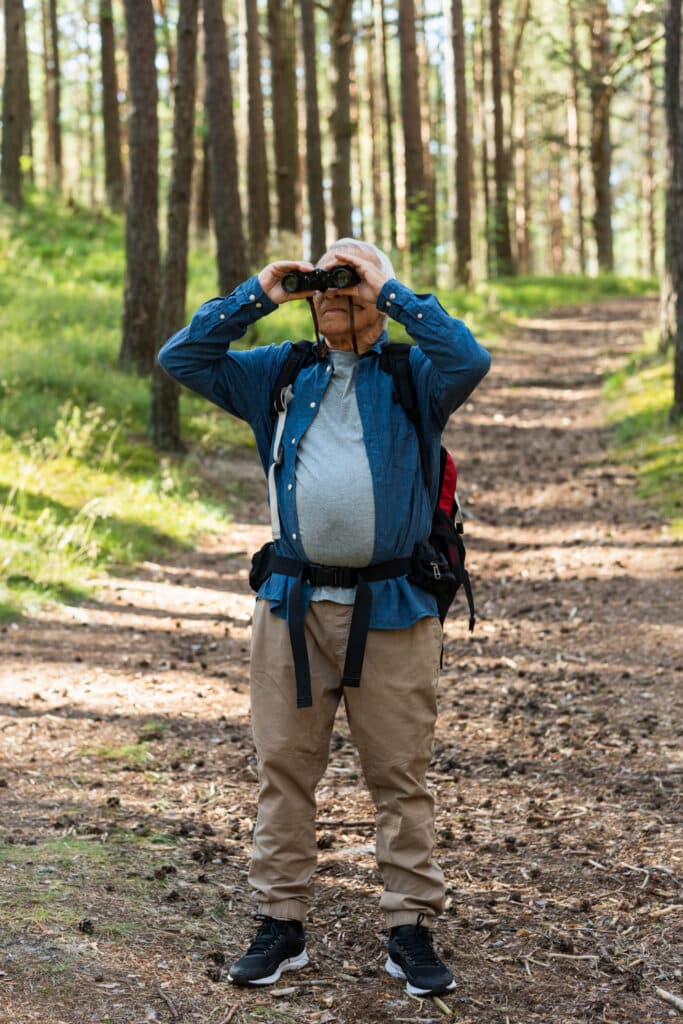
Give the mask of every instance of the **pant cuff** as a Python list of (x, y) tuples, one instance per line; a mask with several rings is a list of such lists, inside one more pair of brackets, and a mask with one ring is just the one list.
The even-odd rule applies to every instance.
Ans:
[(297, 900), (285, 900), (287, 901), (269, 902), (257, 902), (257, 913), (264, 914), (279, 920), (294, 920), (302, 922), (305, 921), (307, 913), (307, 906), (304, 902)]
[(390, 928), (397, 926), (409, 924), (417, 925), (418, 921), (418, 916), (421, 914), (425, 916), (421, 923), (423, 927), (432, 928), (436, 920), (434, 913), (429, 909), (424, 911), (399, 911), (386, 913), (385, 918), (387, 927)]

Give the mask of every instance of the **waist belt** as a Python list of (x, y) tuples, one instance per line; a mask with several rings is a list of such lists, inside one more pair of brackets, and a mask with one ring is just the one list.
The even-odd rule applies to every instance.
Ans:
[(412, 563), (410, 558), (396, 559), (370, 566), (360, 568), (317, 565), (276, 555), (272, 552), (268, 561), (268, 575), (275, 573), (294, 577), (295, 581), (290, 590), (287, 608), (288, 625), (296, 675), (297, 708), (310, 707), (312, 703), (310, 669), (305, 640), (302, 584), (306, 582), (316, 587), (357, 587), (354, 602), (342, 681), (342, 686), (359, 687), (372, 606), (372, 593), (368, 583), (408, 575)]

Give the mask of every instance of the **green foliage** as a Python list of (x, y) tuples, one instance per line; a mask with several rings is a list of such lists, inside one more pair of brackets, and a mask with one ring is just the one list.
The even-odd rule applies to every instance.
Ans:
[(673, 396), (672, 368), (670, 359), (658, 353), (655, 331), (647, 333), (644, 349), (632, 357), (625, 369), (609, 378), (604, 391), (610, 403), (610, 418), (613, 425), (617, 455), (638, 471), (640, 495), (656, 502), (666, 516), (672, 519), (675, 532), (683, 532), (683, 425), (673, 423), (670, 418)]

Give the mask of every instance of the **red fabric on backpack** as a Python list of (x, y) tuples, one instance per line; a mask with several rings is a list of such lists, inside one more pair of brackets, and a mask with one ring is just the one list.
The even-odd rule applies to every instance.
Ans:
[(439, 497), (439, 506), (446, 515), (450, 517), (453, 510), (453, 505), (457, 484), (457, 469), (450, 454), (446, 451), (445, 461), (441, 486)]

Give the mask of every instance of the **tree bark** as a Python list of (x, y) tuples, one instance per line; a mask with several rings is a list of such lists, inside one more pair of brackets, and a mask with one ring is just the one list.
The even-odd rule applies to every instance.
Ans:
[(464, 21), (462, 0), (452, 0), (452, 38), (454, 73), (456, 134), (455, 139), (455, 165), (456, 209), (454, 237), (456, 254), (456, 282), (468, 286), (472, 281), (471, 194), (472, 171), (471, 138), (469, 124), (466, 71)]
[(333, 143), (333, 156), (331, 169), (333, 220), (337, 237), (344, 237), (352, 235), (351, 153), (351, 141), (354, 129), (351, 118), (350, 84), (353, 37), (352, 0), (332, 0), (329, 9), (329, 30), (331, 50), (330, 79), (332, 110), (330, 121)]
[(563, 231), (563, 219), (561, 205), (561, 177), (560, 168), (561, 154), (560, 145), (557, 139), (552, 139), (548, 146), (548, 207), (550, 258), (551, 269), (553, 274), (561, 274), (563, 270), (564, 256)]
[(404, 143), (408, 241), (412, 265), (419, 277), (430, 278), (434, 268), (434, 224), (431, 216), (421, 133), (420, 90), (414, 0), (399, 0), (399, 37), (402, 124)]
[(649, 48), (643, 55), (643, 77), (642, 81), (643, 93), (643, 136), (645, 141), (643, 187), (643, 198), (645, 209), (647, 272), (650, 277), (654, 278), (657, 272), (656, 261), (657, 239), (655, 215), (656, 182), (655, 159), (655, 97), (652, 52)]
[(489, 174), (489, 149), (488, 140), (489, 136), (486, 100), (486, 53), (483, 9), (486, 0), (482, 0), (479, 33), (473, 36), (473, 64), (474, 92), (477, 99), (476, 114), (477, 134), (481, 141), (481, 157), (480, 161), (482, 185), (485, 259), (486, 274), (489, 278), (493, 276), (494, 252), (492, 233), (493, 215)]
[(313, 0), (301, 0), (301, 27), (305, 80), (306, 146), (306, 168), (311, 257), (315, 261), (326, 251), (325, 228), (325, 206), (324, 202), (319, 103), (317, 77), (317, 49), (316, 40), (315, 9)]
[[(185, 312), (187, 281), (188, 236), (192, 189), (192, 172), (194, 156), (194, 127), (197, 51), (197, 17), (199, 0), (181, 0), (177, 30), (177, 60), (174, 90), (173, 149), (171, 178), (168, 201), (166, 254), (163, 269), (158, 341), (160, 345), (186, 322)], [(161, 450), (177, 450), (181, 448), (178, 388), (155, 361), (152, 378), (152, 394), (150, 424), (154, 444)]]
[(494, 121), (494, 152), (495, 196), (493, 226), (496, 261), (496, 276), (505, 276), (513, 274), (515, 270), (512, 254), (508, 204), (508, 160), (505, 148), (502, 94), (502, 63), (500, 18), (501, 0), (490, 0), (492, 89)]
[(104, 141), (105, 187), (107, 202), (112, 210), (121, 211), (124, 206), (124, 176), (121, 152), (121, 137), (115, 52), (115, 35), (111, 0), (100, 0), (99, 11), (101, 46), (102, 110)]
[(614, 90), (613, 79), (610, 70), (609, 10), (606, 0), (600, 0), (591, 8), (591, 105), (592, 117), (591, 140), (591, 158), (594, 192), (594, 208), (593, 223), (600, 271), (612, 272), (614, 267), (612, 220), (611, 167), (610, 107)]
[(248, 274), (239, 190), (232, 89), (229, 69), (226, 31), (221, 0), (203, 0), (206, 83), (206, 95), (211, 163), (211, 204), (217, 244), (219, 285), (221, 294), (229, 294)]
[(398, 209), (396, 187), (396, 170), (394, 152), (394, 132), (393, 103), (389, 80), (386, 47), (386, 26), (384, 0), (373, 0), (373, 10), (376, 40), (376, 62), (379, 69), (381, 81), (381, 107), (380, 114), (386, 146), (386, 161), (388, 185), (389, 210), (387, 239), (386, 244), (395, 251), (397, 247), (397, 229)]
[(683, 88), (681, 70), (681, 49), (683, 28), (681, 0), (665, 0), (666, 51), (665, 66), (665, 106), (666, 110), (669, 177), (666, 200), (666, 221), (673, 225), (670, 261), (675, 313), (674, 356), (674, 397), (671, 418), (680, 419), (683, 415)]
[(280, 231), (297, 233), (298, 167), (298, 128), (296, 74), (296, 50), (295, 13), (291, 0), (268, 0), (268, 23), (271, 60), (271, 90), (273, 118), (275, 160), (275, 174), (278, 216), (277, 224)]
[(59, 41), (56, 6), (56, 0), (43, 0), (42, 7), (45, 80), (46, 150), (46, 174), (48, 187), (60, 191), (62, 186), (62, 148), (60, 102), (60, 86)]
[(579, 62), (577, 46), (575, 0), (568, 0), (570, 75), (570, 85), (567, 110), (567, 128), (570, 158), (571, 187), (578, 246), (578, 262), (581, 275), (585, 275), (587, 268), (584, 223), (584, 200), (582, 180), (582, 158), (579, 92)]
[(383, 233), (382, 154), (382, 123), (380, 114), (379, 91), (379, 67), (375, 64), (376, 42), (376, 26), (373, 18), (368, 25), (365, 38), (365, 59), (370, 145), (370, 155), (372, 191), (372, 238), (375, 244), (381, 247), (384, 243)]
[(152, 368), (156, 344), (160, 283), (160, 262), (158, 220), (158, 135), (155, 25), (151, 0), (125, 0), (126, 27), (129, 73), (129, 122), (130, 186), (126, 222), (126, 270), (124, 296), (123, 333), (119, 362), (122, 367), (134, 369), (140, 375), (148, 375)]
[(2, 112), (3, 129), (2, 146), (2, 192), (4, 201), (18, 208), (22, 202), (22, 181), (21, 158), (29, 134), (30, 116), (30, 96), (28, 90), (28, 69), (25, 29), (25, 16), (23, 0), (5, 0), (5, 67)]
[(270, 225), (269, 195), (263, 98), (261, 83), (261, 61), (259, 27), (259, 16), (257, 0), (243, 0), (245, 9), (246, 45), (248, 99), (247, 182), (250, 252), (252, 267), (260, 267), (264, 261)]

